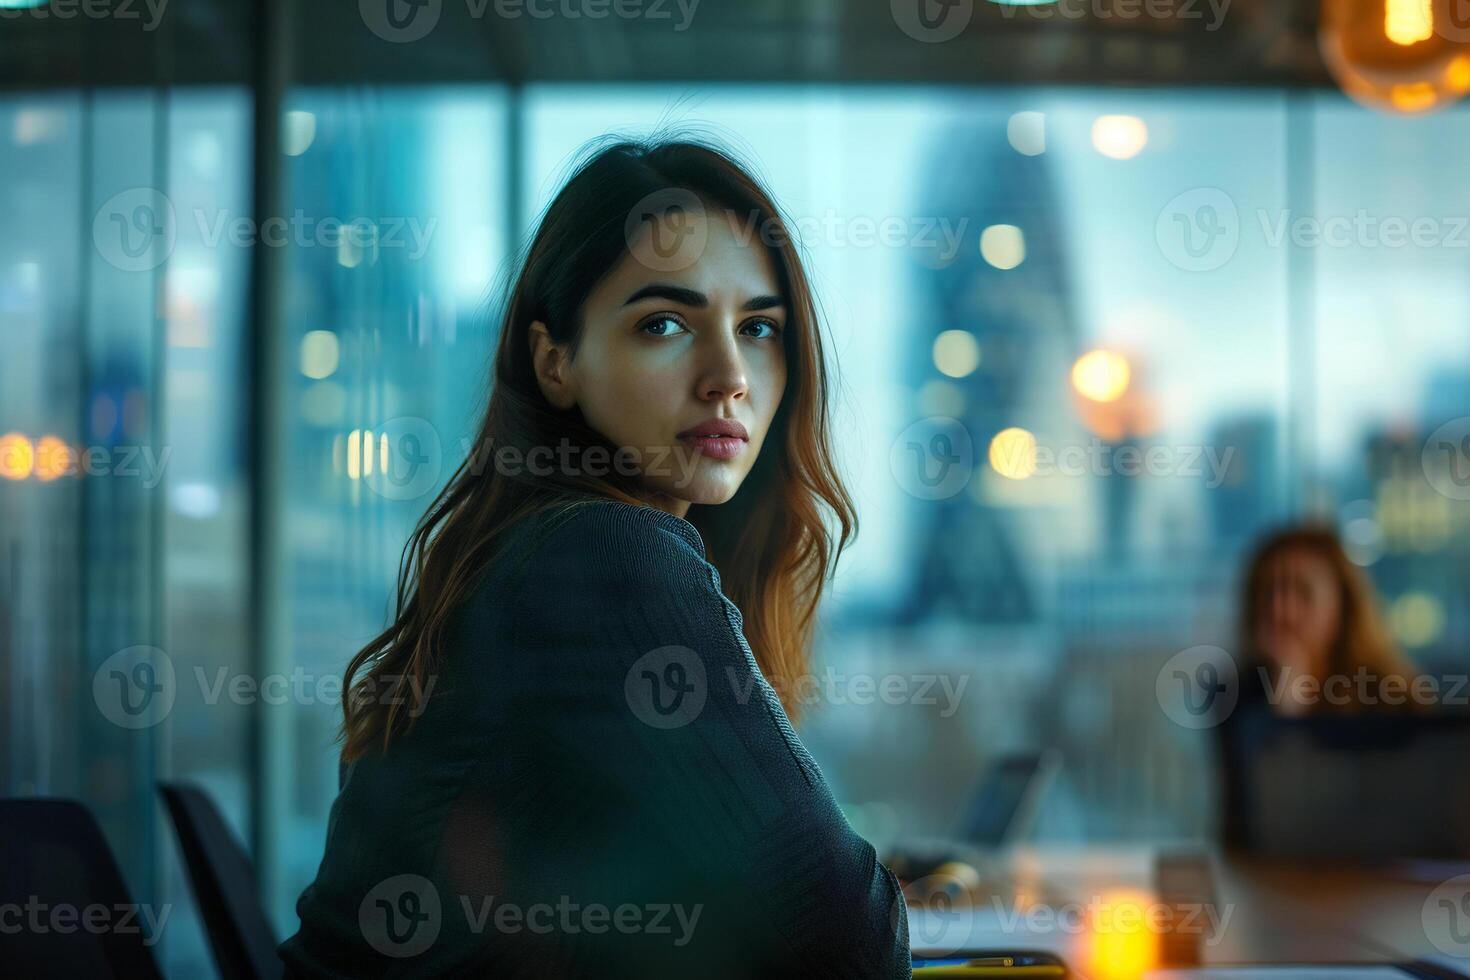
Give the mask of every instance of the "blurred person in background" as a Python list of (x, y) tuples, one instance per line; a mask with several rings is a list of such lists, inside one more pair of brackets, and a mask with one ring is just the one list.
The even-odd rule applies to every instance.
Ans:
[(1392, 641), (1381, 619), (1376, 593), (1361, 569), (1349, 560), (1335, 532), (1326, 526), (1304, 525), (1278, 531), (1258, 544), (1243, 577), (1239, 610), (1239, 642), (1246, 655), (1242, 668), (1242, 702), (1264, 698), (1278, 716), (1297, 716), (1402, 709), (1413, 705), (1412, 688), (1418, 672)]
[[(1260, 783), (1259, 758), (1284, 726), (1309, 725), (1320, 719), (1403, 717), (1423, 708), (1418, 672), (1393, 643), (1381, 619), (1374, 590), (1361, 570), (1349, 560), (1334, 530), (1320, 525), (1297, 525), (1273, 533), (1258, 544), (1244, 569), (1238, 603), (1239, 700), (1217, 702), (1224, 714), (1215, 726), (1220, 772), (1223, 841), (1229, 848), (1251, 849), (1257, 823), (1277, 805), (1286, 805)], [(1271, 799), (1255, 800), (1263, 792)]]

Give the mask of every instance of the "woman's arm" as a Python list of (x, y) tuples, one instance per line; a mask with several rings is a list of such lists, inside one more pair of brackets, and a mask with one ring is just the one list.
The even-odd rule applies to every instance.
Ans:
[(908, 977), (910, 968), (906, 911), (895, 879), (877, 860), (873, 847), (852, 830), (751, 655), (735, 607), (724, 597), (692, 525), (648, 508), (601, 503), (584, 506), (543, 541), (516, 590), (514, 654), (535, 680), (509, 696), (514, 716), (535, 734), (536, 775), (520, 782), (515, 795), (534, 816), (525, 825), (525, 842), (537, 855), (535, 877), (543, 896), (580, 891), (592, 901), (683, 904), (666, 914), (676, 927), (666, 941), (649, 936), (566, 937), (594, 955), (626, 945), (642, 956), (687, 934), (686, 946), (783, 972), (853, 977)]

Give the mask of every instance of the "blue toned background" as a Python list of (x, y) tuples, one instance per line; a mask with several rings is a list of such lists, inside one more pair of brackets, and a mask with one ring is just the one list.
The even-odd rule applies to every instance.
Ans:
[[(263, 473), (250, 474), (245, 444), (259, 402), (247, 388), (252, 97), (244, 86), (0, 94), (0, 213), (12, 230), (0, 248), (0, 670), (5, 793), (81, 796), (97, 810), (136, 890), (177, 904), (164, 959), (177, 976), (212, 970), (151, 782), (165, 777), (200, 781), (256, 850), (272, 916), (283, 935), (295, 930), (294, 898), (315, 873), (336, 784), (337, 679), (349, 658), (386, 623), (400, 548), (434, 492), (462, 457), (486, 395), (497, 285), (585, 141), (613, 130), (643, 135), (663, 125), (714, 135), (751, 163), (800, 230), (840, 376), (836, 431), (863, 525), (823, 609), (816, 668), (828, 681), (801, 730), (856, 827), (876, 843), (947, 828), (988, 757), (1053, 746), (1064, 760), (1035, 832), (1048, 841), (1202, 841), (1216, 833), (1209, 735), (1171, 722), (1155, 690), (1161, 665), (1186, 647), (1233, 644), (1232, 604), (1242, 551), (1261, 531), (1302, 513), (1333, 520), (1381, 592), (1394, 637), (1425, 670), (1465, 670), (1470, 614), (1469, 512), (1426, 445), (1435, 430), (1470, 415), (1470, 192), (1456, 162), (1470, 157), (1465, 111), (1411, 120), (1370, 113), (1334, 93), (1281, 88), (1136, 90), (699, 84), (446, 84), (395, 88), (292, 86), (282, 129), (281, 358), (267, 368), (284, 424)], [(174, 670), (173, 706), (157, 724), (131, 731), (112, 724), (93, 703), (93, 676), (109, 656), (140, 643), (164, 650)], [(279, 501), (278, 640), (264, 653), (246, 649), (250, 495), (265, 488)], [(382, 479), (405, 431), (425, 453), (418, 485)], [(858, 704), (857, 677), (897, 678), (906, 695)], [(57, 444), (88, 452), (85, 478), (55, 470)], [(1394, 246), (1391, 221), (1422, 220), (1423, 236)], [(1134, 476), (1121, 446), (1155, 462)], [(148, 252), (126, 244), (169, 226)]]

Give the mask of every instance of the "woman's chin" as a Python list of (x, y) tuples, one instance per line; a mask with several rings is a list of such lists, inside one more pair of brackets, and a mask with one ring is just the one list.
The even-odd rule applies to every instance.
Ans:
[(717, 505), (727, 503), (738, 491), (745, 474), (722, 462), (702, 459), (692, 475), (687, 480), (667, 480), (649, 481), (650, 487), (664, 495), (692, 505)]

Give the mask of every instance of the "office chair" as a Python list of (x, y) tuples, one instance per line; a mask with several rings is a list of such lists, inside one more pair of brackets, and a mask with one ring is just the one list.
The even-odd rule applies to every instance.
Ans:
[(284, 968), (275, 950), (278, 942), (262, 907), (252, 864), (215, 805), (201, 789), (185, 783), (161, 783), (159, 788), (177, 833), (191, 885), (209, 941), (216, 966), (224, 980), (256, 980), (281, 977)]
[(160, 937), (147, 935), (148, 919), (130, 897), (118, 866), (97, 822), (80, 802), (62, 799), (0, 799), (0, 886), (0, 906), (18, 906), (23, 917), (20, 931), (6, 936), (0, 944), (0, 971), (12, 976), (136, 977), (163, 980), (150, 946)]

